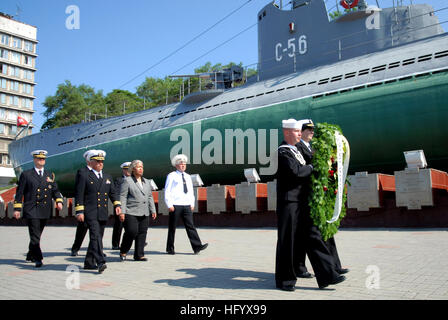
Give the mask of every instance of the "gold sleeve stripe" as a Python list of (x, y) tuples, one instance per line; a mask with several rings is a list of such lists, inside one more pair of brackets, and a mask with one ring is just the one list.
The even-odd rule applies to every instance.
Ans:
[(113, 204), (114, 206), (119, 205), (121, 205), (121, 202), (119, 201), (114, 201)]
[(56, 198), (56, 200), (54, 201), (59, 202), (63, 202), (63, 199), (61, 198)]
[(20, 203), (15, 203), (13, 206), (13, 208), (22, 208), (22, 204)]
[(82, 205), (77, 205), (79, 206), (75, 206), (75, 211), (83, 211), (84, 210), (84, 206)]

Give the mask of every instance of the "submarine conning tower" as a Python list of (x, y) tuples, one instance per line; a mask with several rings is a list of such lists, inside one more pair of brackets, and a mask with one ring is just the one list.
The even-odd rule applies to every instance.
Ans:
[(291, 9), (285, 10), (279, 8), (273, 1), (265, 6), (258, 14), (258, 79), (262, 80), (293, 73), (383, 50), (409, 43), (422, 39), (444, 33), (432, 6), (425, 4), (420, 4), (387, 8), (382, 9), (375, 6), (366, 6), (364, 1), (359, 1), (357, 10), (345, 13), (335, 19), (331, 20), (327, 13), (327, 9), (323, 0), (294, 0)]

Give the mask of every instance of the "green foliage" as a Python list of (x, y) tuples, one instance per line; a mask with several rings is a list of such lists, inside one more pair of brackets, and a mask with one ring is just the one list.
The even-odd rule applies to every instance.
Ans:
[(350, 12), (354, 12), (358, 10), (358, 9), (359, 8), (355, 7), (351, 9), (344, 9), (344, 11), (343, 12), (339, 11), (339, 9), (335, 11), (329, 13), (331, 20), (334, 20), (343, 15)]
[(327, 223), (333, 216), (335, 202), (337, 194), (341, 190), (337, 190), (337, 150), (334, 132), (337, 131), (342, 132), (339, 126), (325, 123), (318, 123), (315, 130), (315, 134), (313, 138), (313, 147), (315, 151), (313, 158), (314, 171), (311, 177), (311, 192), (309, 200), (311, 218), (320, 231), (325, 241), (336, 234), (341, 220), (346, 215), (346, 210), (345, 206), (346, 200), (346, 191), (344, 187), (343, 194), (343, 200), (341, 213), (338, 220), (331, 224)]

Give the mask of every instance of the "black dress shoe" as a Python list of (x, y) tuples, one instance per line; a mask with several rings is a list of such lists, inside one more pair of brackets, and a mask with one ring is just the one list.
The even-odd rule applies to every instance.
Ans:
[(36, 261), (35, 266), (37, 268), (39, 268), (43, 266), (43, 265), (42, 261)]
[(147, 261), (149, 260), (145, 257), (137, 257), (139, 258), (135, 257), (134, 256), (134, 260), (137, 261)]
[(305, 273), (298, 274), (297, 277), (300, 278), (312, 278), (314, 277), (311, 273), (307, 272), (303, 272)]
[(334, 285), (342, 282), (346, 280), (346, 277), (342, 275), (337, 276), (334, 280), (330, 282), (325, 284), (319, 285), (319, 289), (323, 289), (329, 285)]
[(120, 261), (124, 262), (126, 259), (126, 254), (121, 254), (120, 252)]
[(103, 272), (107, 267), (108, 266), (104, 263), (100, 264), (98, 266), (98, 271), (100, 274), (103, 273)]
[(349, 269), (347, 268), (342, 268), (336, 271), (340, 274), (345, 274), (349, 272)]
[(86, 270), (96, 270), (99, 268), (96, 266), (88, 266), (84, 265), (83, 269)]
[(206, 243), (200, 246), (200, 247), (195, 250), (194, 249), (194, 254), (198, 254), (200, 251), (204, 250), (208, 247), (208, 243)]
[(167, 254), (174, 255), (175, 253), (175, 251), (167, 251)]
[(284, 285), (280, 287), (281, 290), (286, 291), (291, 291), (289, 292), (295, 291), (295, 286), (293, 285)]
[(72, 250), (71, 252), (71, 256), (75, 257), (78, 256), (78, 251)]
[(36, 260), (34, 258), (28, 257), (27, 256), (26, 261), (35, 262)]

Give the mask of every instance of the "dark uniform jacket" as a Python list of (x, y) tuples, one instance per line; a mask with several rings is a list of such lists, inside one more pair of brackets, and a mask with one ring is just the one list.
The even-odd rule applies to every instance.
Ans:
[[(297, 202), (307, 200), (306, 196), (301, 192), (303, 187), (308, 182), (307, 177), (312, 173), (312, 167), (308, 165), (303, 165), (298, 161), (293, 152), (290, 148), (278, 147), (278, 168), (276, 177), (277, 179), (277, 199), (281, 201), (292, 201)], [(287, 144), (284, 140), (280, 146)]]
[(53, 199), (57, 202), (63, 202), (63, 198), (54, 179), (54, 174), (44, 169), (43, 173), (43, 177), (40, 177), (34, 168), (29, 170), (24, 171), (20, 176), (13, 206), (15, 211), (22, 211), (23, 208), (23, 217), (27, 219), (47, 219), (51, 218), (53, 209)]
[(109, 174), (102, 172), (102, 180), (99, 180), (94, 172), (86, 167), (85, 167), (78, 170), (75, 180), (75, 210), (76, 214), (84, 214), (86, 220), (97, 220), (104, 221), (108, 220), (108, 199), (110, 199), (115, 207), (120, 206), (119, 195), (116, 191), (114, 182), (112, 178)]
[[(303, 141), (302, 139), (300, 142), (296, 144), (298, 151), (302, 153), (303, 157), (306, 162), (306, 164), (312, 164), (312, 159), (314, 151), (314, 150), (311, 146), (311, 152), (308, 148)], [(308, 177), (307, 177), (303, 187), (303, 192), (307, 194), (307, 195), (310, 193), (311, 189), (311, 176), (310, 176)]]

